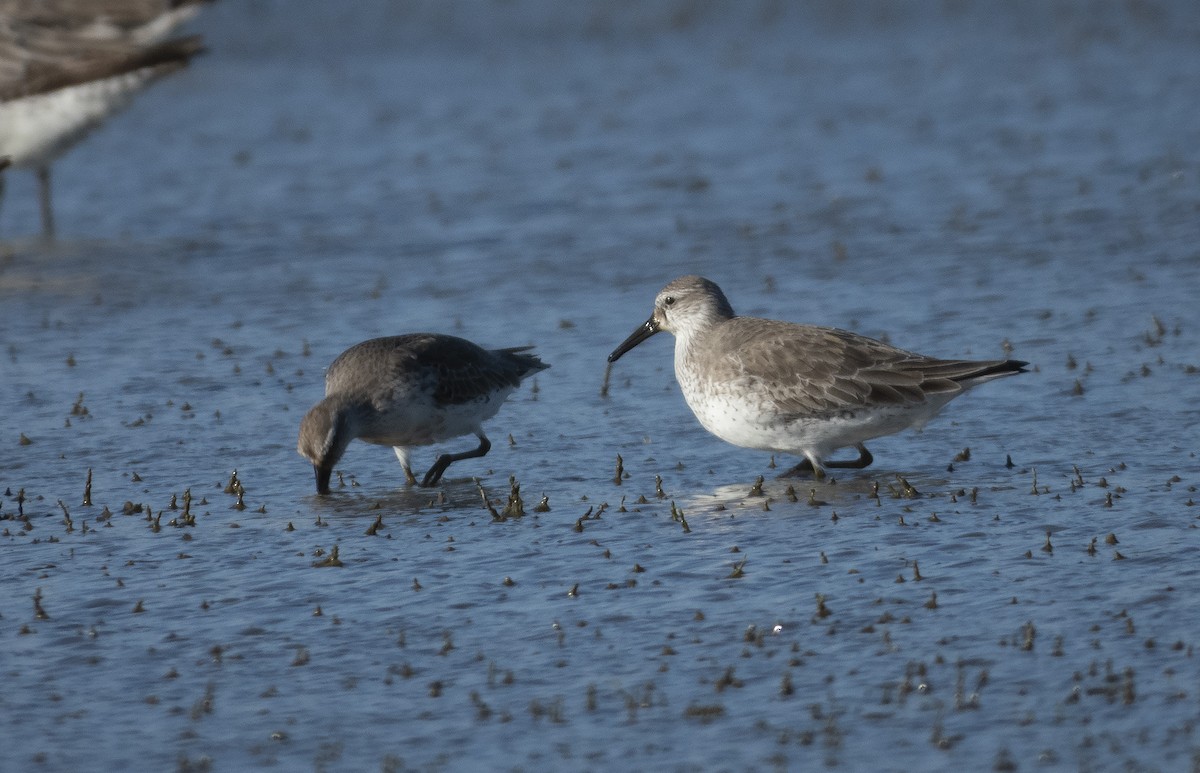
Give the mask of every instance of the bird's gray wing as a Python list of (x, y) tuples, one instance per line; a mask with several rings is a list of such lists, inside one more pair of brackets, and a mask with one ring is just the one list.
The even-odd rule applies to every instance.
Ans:
[(757, 382), (757, 387), (767, 394), (781, 413), (794, 416), (828, 414), (868, 404), (901, 406), (922, 403), (928, 393), (960, 390), (955, 382), (937, 374), (928, 377), (923, 368), (933, 360), (848, 331), (768, 320), (738, 317), (722, 326), (720, 346), (725, 353), (713, 371), (713, 379), (728, 380), (746, 379)]

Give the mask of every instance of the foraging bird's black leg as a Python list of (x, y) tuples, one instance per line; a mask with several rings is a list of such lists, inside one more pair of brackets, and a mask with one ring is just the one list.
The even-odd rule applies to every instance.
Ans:
[(415, 486), (418, 482), (413, 473), (410, 465), (409, 450), (407, 447), (397, 446), (394, 451), (402, 467), (406, 481), (406, 485), (411, 486)]
[(490, 441), (483, 434), (479, 434), (480, 444), (476, 449), (456, 454), (444, 454), (438, 458), (434, 464), (426, 474), (421, 484), (422, 487), (430, 487), (436, 484), (441, 478), (446, 469), (451, 463), (465, 459), (482, 457), (488, 453), (491, 447)]
[(857, 460), (835, 461), (825, 462), (824, 466), (830, 468), (855, 469), (862, 469), (873, 463), (873, 456), (861, 442), (855, 445), (860, 455)]

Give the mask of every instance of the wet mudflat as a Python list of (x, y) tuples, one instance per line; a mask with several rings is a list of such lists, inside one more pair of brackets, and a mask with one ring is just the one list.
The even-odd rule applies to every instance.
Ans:
[[(218, 4), (202, 22), (213, 54), (82, 145), (58, 170), (61, 242), (38, 244), (31, 182), (12, 175), (0, 223), (7, 241), (0, 256), (0, 769), (507, 769), (1180, 770), (1200, 755), (1198, 572), (1200, 192), (1196, 13), (1168, 4), (1083, 12), (1063, 4), (1008, 14), (984, 8), (771, 11), (771, 6), (588, 7), (529, 3), (328, 11)], [(822, 482), (775, 477), (794, 461), (725, 445), (698, 426), (675, 387), (665, 334), (622, 358), (603, 397), (604, 356), (648, 315), (656, 290), (684, 272), (719, 281), (738, 312), (849, 328), (933, 355), (1029, 359), (1034, 372), (979, 387), (923, 431), (874, 441), (875, 465)], [(322, 367), (359, 339), (419, 330), (454, 333), (493, 347), (532, 344), (550, 365), (488, 424), (492, 453), (453, 465), (438, 489), (409, 489), (388, 449), (351, 445), (332, 497), (314, 497), (312, 471), (293, 449), (300, 416), (321, 395)]]

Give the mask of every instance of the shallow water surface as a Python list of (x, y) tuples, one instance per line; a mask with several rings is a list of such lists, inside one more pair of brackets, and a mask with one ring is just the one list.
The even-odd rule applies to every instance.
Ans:
[[(1198, 498), (1200, 221), (1197, 12), (1183, 4), (1107, 9), (1048, 3), (1018, 14), (979, 7), (652, 5), (527, 3), (304, 7), (217, 3), (200, 22), (213, 51), (182, 77), (163, 83), (58, 165), (59, 243), (38, 244), (31, 182), (12, 175), (0, 226), (0, 523), (0, 770), (147, 769), (503, 769), (1182, 770), (1200, 760)], [(988, 384), (952, 404), (924, 431), (874, 441), (875, 465), (824, 482), (775, 476), (795, 461), (726, 445), (700, 428), (674, 386), (669, 335), (653, 338), (620, 360), (602, 397), (605, 357), (648, 314), (657, 289), (685, 272), (714, 278), (740, 313), (846, 327), (933, 355), (1030, 360), (1031, 373)], [(323, 367), (355, 341), (418, 329), (454, 333), (493, 347), (532, 344), (552, 367), (524, 386), (489, 424), (490, 455), (454, 464), (438, 490), (409, 490), (389, 449), (352, 444), (333, 497), (315, 497), (311, 469), (293, 450), (300, 416), (321, 396)], [(474, 442), (467, 438), (417, 452), (416, 467)], [(495, 519), (508, 503), (516, 483), (525, 516)]]

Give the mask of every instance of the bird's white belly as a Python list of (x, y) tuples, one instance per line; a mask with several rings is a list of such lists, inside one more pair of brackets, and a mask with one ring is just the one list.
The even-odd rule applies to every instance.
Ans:
[(929, 403), (913, 406), (883, 406), (879, 407), (849, 406), (842, 410), (808, 416), (783, 413), (775, 404), (752, 389), (738, 390), (735, 383), (723, 387), (684, 390), (686, 400), (699, 421), (709, 432), (734, 445), (779, 453), (802, 454), (807, 451), (825, 456), (840, 448), (851, 446), (869, 439), (895, 433), (911, 427), (918, 428), (934, 415), (942, 405)]
[(150, 70), (140, 70), (110, 78), (60, 89), (52, 92), (11, 100), (0, 105), (0, 155), (10, 155), (14, 166), (38, 166), (51, 160), (66, 150), (110, 115), (125, 106), (136, 92), (152, 77)]

